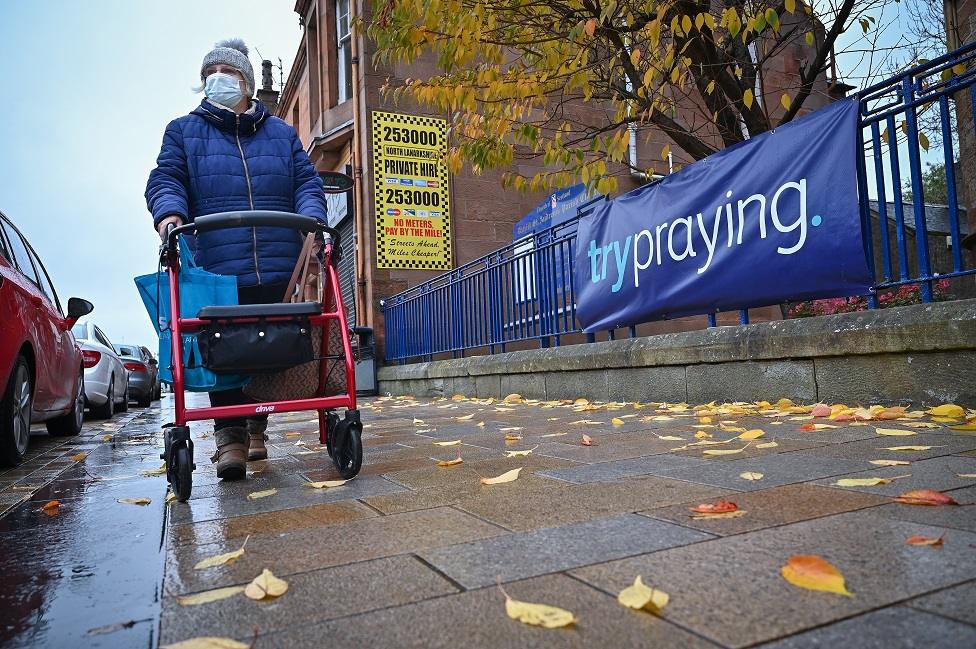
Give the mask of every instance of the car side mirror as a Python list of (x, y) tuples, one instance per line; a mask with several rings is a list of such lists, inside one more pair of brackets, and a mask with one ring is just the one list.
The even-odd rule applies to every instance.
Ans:
[(69, 326), (73, 326), (78, 319), (90, 313), (94, 310), (94, 305), (88, 301), (77, 297), (71, 297), (68, 302), (68, 313), (67, 318)]

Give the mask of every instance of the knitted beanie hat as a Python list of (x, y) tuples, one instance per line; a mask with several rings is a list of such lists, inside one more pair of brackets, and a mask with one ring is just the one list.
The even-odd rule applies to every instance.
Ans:
[(248, 58), (248, 48), (242, 39), (236, 38), (217, 42), (214, 49), (205, 56), (201, 65), (201, 81), (205, 81), (204, 72), (208, 66), (219, 64), (227, 65), (239, 71), (244, 76), (246, 83), (246, 94), (249, 99), (255, 92), (255, 81), (253, 68)]

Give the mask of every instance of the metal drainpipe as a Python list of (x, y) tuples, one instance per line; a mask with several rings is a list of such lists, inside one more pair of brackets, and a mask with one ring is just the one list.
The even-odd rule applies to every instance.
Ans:
[[(660, 179), (662, 176), (655, 174), (649, 175), (646, 173), (638, 170), (637, 145), (637, 133), (636, 126), (632, 124), (628, 126), (629, 136), (629, 152), (630, 174), (632, 178), (642, 183), (645, 183)], [(668, 155), (668, 174), (673, 173), (673, 159), (672, 154), (669, 150)]]
[(353, 113), (353, 171), (355, 216), (354, 220), (356, 251), (356, 273), (357, 289), (355, 296), (357, 320), (361, 318), (360, 323), (375, 328), (372, 322), (372, 311), (367, 306), (365, 268), (365, 246), (367, 240), (364, 229), (364, 200), (362, 178), (363, 172), (361, 134), (359, 76), (359, 34), (357, 25), (358, 11), (358, 0), (351, 0), (350, 27), (352, 31), (351, 41), (352, 91)]

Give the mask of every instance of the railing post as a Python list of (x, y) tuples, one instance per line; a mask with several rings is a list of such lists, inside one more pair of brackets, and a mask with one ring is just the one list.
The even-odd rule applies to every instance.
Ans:
[[(931, 275), (927, 234), (927, 228), (921, 172), (918, 137), (917, 116), (915, 106), (909, 106), (906, 110), (906, 120), (908, 135), (908, 149), (910, 164), (911, 183), (913, 194), (913, 208), (915, 219), (915, 233), (920, 277), (927, 278), (921, 282), (921, 296), (923, 302), (928, 303), (932, 301), (932, 287), (929, 279)], [(910, 103), (914, 96), (913, 79), (907, 76), (902, 83), (905, 103)]]
[(547, 268), (545, 252), (543, 248), (546, 237), (544, 233), (533, 235), (533, 249), (531, 254), (533, 261), (533, 268), (535, 280), (536, 297), (538, 320), (538, 335), (541, 348), (548, 348), (550, 344), (549, 336), (551, 327), (548, 319), (549, 305), (549, 287), (551, 278)]
[[(864, 252), (867, 259), (873, 287), (876, 282), (872, 228), (866, 178), (866, 165), (864, 153), (864, 133), (861, 118), (863, 107), (858, 99), (859, 103), (858, 127), (856, 131), (858, 139), (858, 145), (856, 157), (856, 179), (858, 193)], [(868, 306), (873, 309), (877, 308), (876, 294), (872, 291), (868, 298)]]

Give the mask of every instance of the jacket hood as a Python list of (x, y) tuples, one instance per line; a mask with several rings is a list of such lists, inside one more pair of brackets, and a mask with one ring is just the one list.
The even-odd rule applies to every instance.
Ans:
[(255, 110), (251, 113), (243, 113), (238, 115), (231, 110), (221, 107), (204, 98), (199, 105), (191, 114), (201, 117), (223, 131), (234, 132), (238, 131), (238, 116), (239, 118), (239, 132), (243, 134), (254, 134), (261, 127), (269, 116), (268, 112), (263, 103), (252, 99)]

